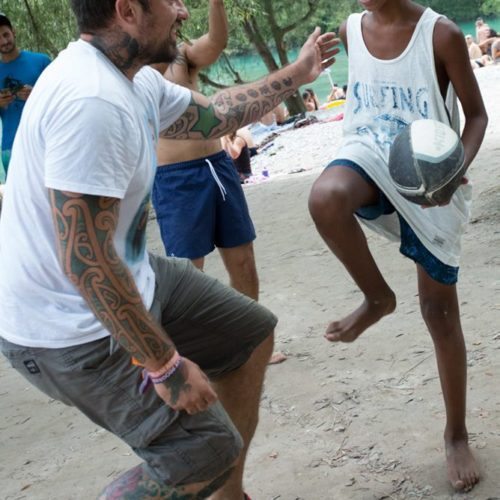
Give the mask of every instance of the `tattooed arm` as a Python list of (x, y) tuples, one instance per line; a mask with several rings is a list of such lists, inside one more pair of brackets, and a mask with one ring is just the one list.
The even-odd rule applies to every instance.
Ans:
[(326, 33), (320, 36), (320, 32), (317, 28), (303, 46), (297, 60), (293, 63), (269, 75), (260, 81), (223, 90), (214, 95), (210, 99), (196, 92), (192, 92), (192, 99), (185, 113), (172, 125), (161, 133), (161, 137), (175, 139), (204, 139), (221, 137), (259, 119), (259, 118), (273, 109), (281, 102), (294, 94), (301, 85), (314, 81), (325, 68), (333, 64), (338, 42), (333, 33)]
[[(120, 199), (49, 190), (50, 202), (56, 231), (58, 252), (63, 272), (77, 288), (95, 315), (121, 345), (150, 371), (159, 370), (175, 352), (175, 345), (146, 309), (129, 270), (119, 257), (114, 246), (114, 237), (116, 230), (120, 205)], [(184, 359), (181, 369), (163, 385), (155, 385), (155, 389), (166, 403), (178, 410), (182, 409), (192, 413), (206, 409), (216, 398), (215, 393), (198, 366)]]

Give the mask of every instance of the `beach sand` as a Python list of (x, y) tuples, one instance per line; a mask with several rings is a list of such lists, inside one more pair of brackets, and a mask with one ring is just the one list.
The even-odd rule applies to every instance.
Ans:
[[(261, 408), (260, 424), (249, 456), (245, 487), (254, 500), (482, 499), (500, 499), (500, 398), (498, 388), (500, 377), (500, 151), (500, 65), (476, 71), (491, 120), (484, 144), (470, 171), (475, 190), (473, 216), (463, 241), (463, 255), (459, 286), (462, 319), (468, 348), (469, 385), (468, 392), (468, 423), (472, 447), (483, 470), (483, 480), (470, 494), (454, 495), (447, 482), (442, 438), (444, 414), (432, 343), (419, 314), (414, 264), (400, 255), (397, 246), (369, 232), (367, 236), (376, 259), (399, 299), (396, 312), (368, 330), (358, 341), (351, 345), (330, 344), (322, 337), (327, 324), (353, 310), (361, 300), (360, 293), (316, 233), (306, 207), (310, 186), (324, 165), (333, 157), (340, 137), (341, 123), (316, 124), (277, 136), (272, 147), (254, 163), (257, 174), (266, 166), (271, 175), (268, 181), (244, 187), (258, 235), (255, 246), (261, 285), (261, 301), (281, 318), (276, 331), (276, 348), (288, 354), (287, 362), (269, 367)], [(84, 418), (76, 411), (49, 399), (30, 386), (1, 359), (0, 364), (0, 400), (1, 412), (0, 457), (1, 499), (87, 500), (95, 497), (109, 481), (139, 461), (124, 444)], [(228, 281), (217, 253), (207, 259), (206, 272)], [(152, 251), (163, 252), (155, 222), (150, 221), (149, 244)], [(293, 174), (287, 173), (303, 167), (307, 171)]]

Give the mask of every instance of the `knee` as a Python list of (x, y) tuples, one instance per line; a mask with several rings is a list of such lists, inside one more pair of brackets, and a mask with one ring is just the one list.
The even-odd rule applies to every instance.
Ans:
[(274, 330), (273, 329), (263, 342), (262, 345), (264, 350), (268, 353), (269, 353), (269, 357), (270, 357), (274, 350), (275, 338)]
[(253, 352), (251, 359), (248, 366), (251, 366), (251, 370), (257, 372), (261, 374), (265, 373), (269, 361), (273, 353), (274, 349), (274, 329), (256, 346)]
[(245, 256), (239, 263), (239, 267), (242, 274), (252, 281), (257, 281), (257, 272), (254, 255), (253, 250)]
[(420, 305), (422, 316), (433, 337), (436, 336), (447, 336), (453, 333), (455, 329), (453, 327), (458, 316), (456, 309), (450, 302), (437, 299), (433, 297), (421, 298)]
[(253, 245), (249, 244), (248, 246), (232, 256), (230, 264), (228, 266), (228, 271), (232, 279), (236, 281), (244, 277), (246, 281), (257, 281), (258, 279), (253, 248)]
[(341, 185), (330, 182), (326, 182), (320, 178), (314, 184), (311, 190), (308, 203), (310, 213), (315, 223), (319, 225), (325, 222), (330, 222), (336, 219), (352, 214), (354, 210), (351, 207), (350, 198), (348, 190)]

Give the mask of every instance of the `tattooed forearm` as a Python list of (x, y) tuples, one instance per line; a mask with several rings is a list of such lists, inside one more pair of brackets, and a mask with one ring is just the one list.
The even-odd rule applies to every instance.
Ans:
[(117, 255), (113, 240), (118, 220), (119, 199), (68, 193), (50, 189), (50, 198), (61, 265), (65, 274), (78, 289), (96, 316), (117, 340), (141, 363), (153, 360), (156, 365), (168, 359), (174, 352), (173, 344), (148, 313), (128, 269)]
[(181, 139), (203, 139), (220, 137), (257, 120), (296, 92), (296, 86), (291, 77), (278, 77), (279, 72), (256, 83), (231, 88), (220, 91), (209, 100), (193, 93), (190, 104), (186, 112), (172, 125), (161, 133), (161, 137)]

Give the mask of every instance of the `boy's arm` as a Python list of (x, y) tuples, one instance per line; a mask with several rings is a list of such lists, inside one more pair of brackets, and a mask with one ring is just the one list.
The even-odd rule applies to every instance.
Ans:
[(193, 41), (191, 44), (185, 42), (184, 49), (184, 53), (189, 63), (199, 69), (206, 67), (214, 63), (218, 58), (227, 45), (228, 37), (228, 23), (223, 0), (210, 0), (209, 5), (209, 28), (208, 33)]
[(465, 124), (461, 138), (464, 146), (465, 154), (465, 164), (468, 169), (479, 149), (485, 134), (488, 118), (479, 87), (471, 66), (464, 36), (458, 27), (450, 21), (445, 19), (441, 19), (437, 22), (434, 34), (434, 48), (438, 78), (441, 85), (449, 79), (453, 86), (462, 106), (465, 117)]
[(339, 30), (339, 36), (344, 46), (346, 53), (348, 53), (347, 33), (347, 21), (344, 21), (340, 27)]
[(295, 62), (277, 71), (254, 83), (229, 88), (220, 91), (210, 98), (193, 91), (190, 104), (181, 117), (167, 129), (161, 132), (161, 137), (173, 139), (209, 139), (221, 137), (257, 120), (273, 109), (281, 102), (295, 93), (300, 86), (314, 81), (325, 68), (334, 63), (334, 55), (339, 51), (336, 47), (338, 41), (333, 33), (326, 33), (320, 36), (319, 27), (308, 39)]

